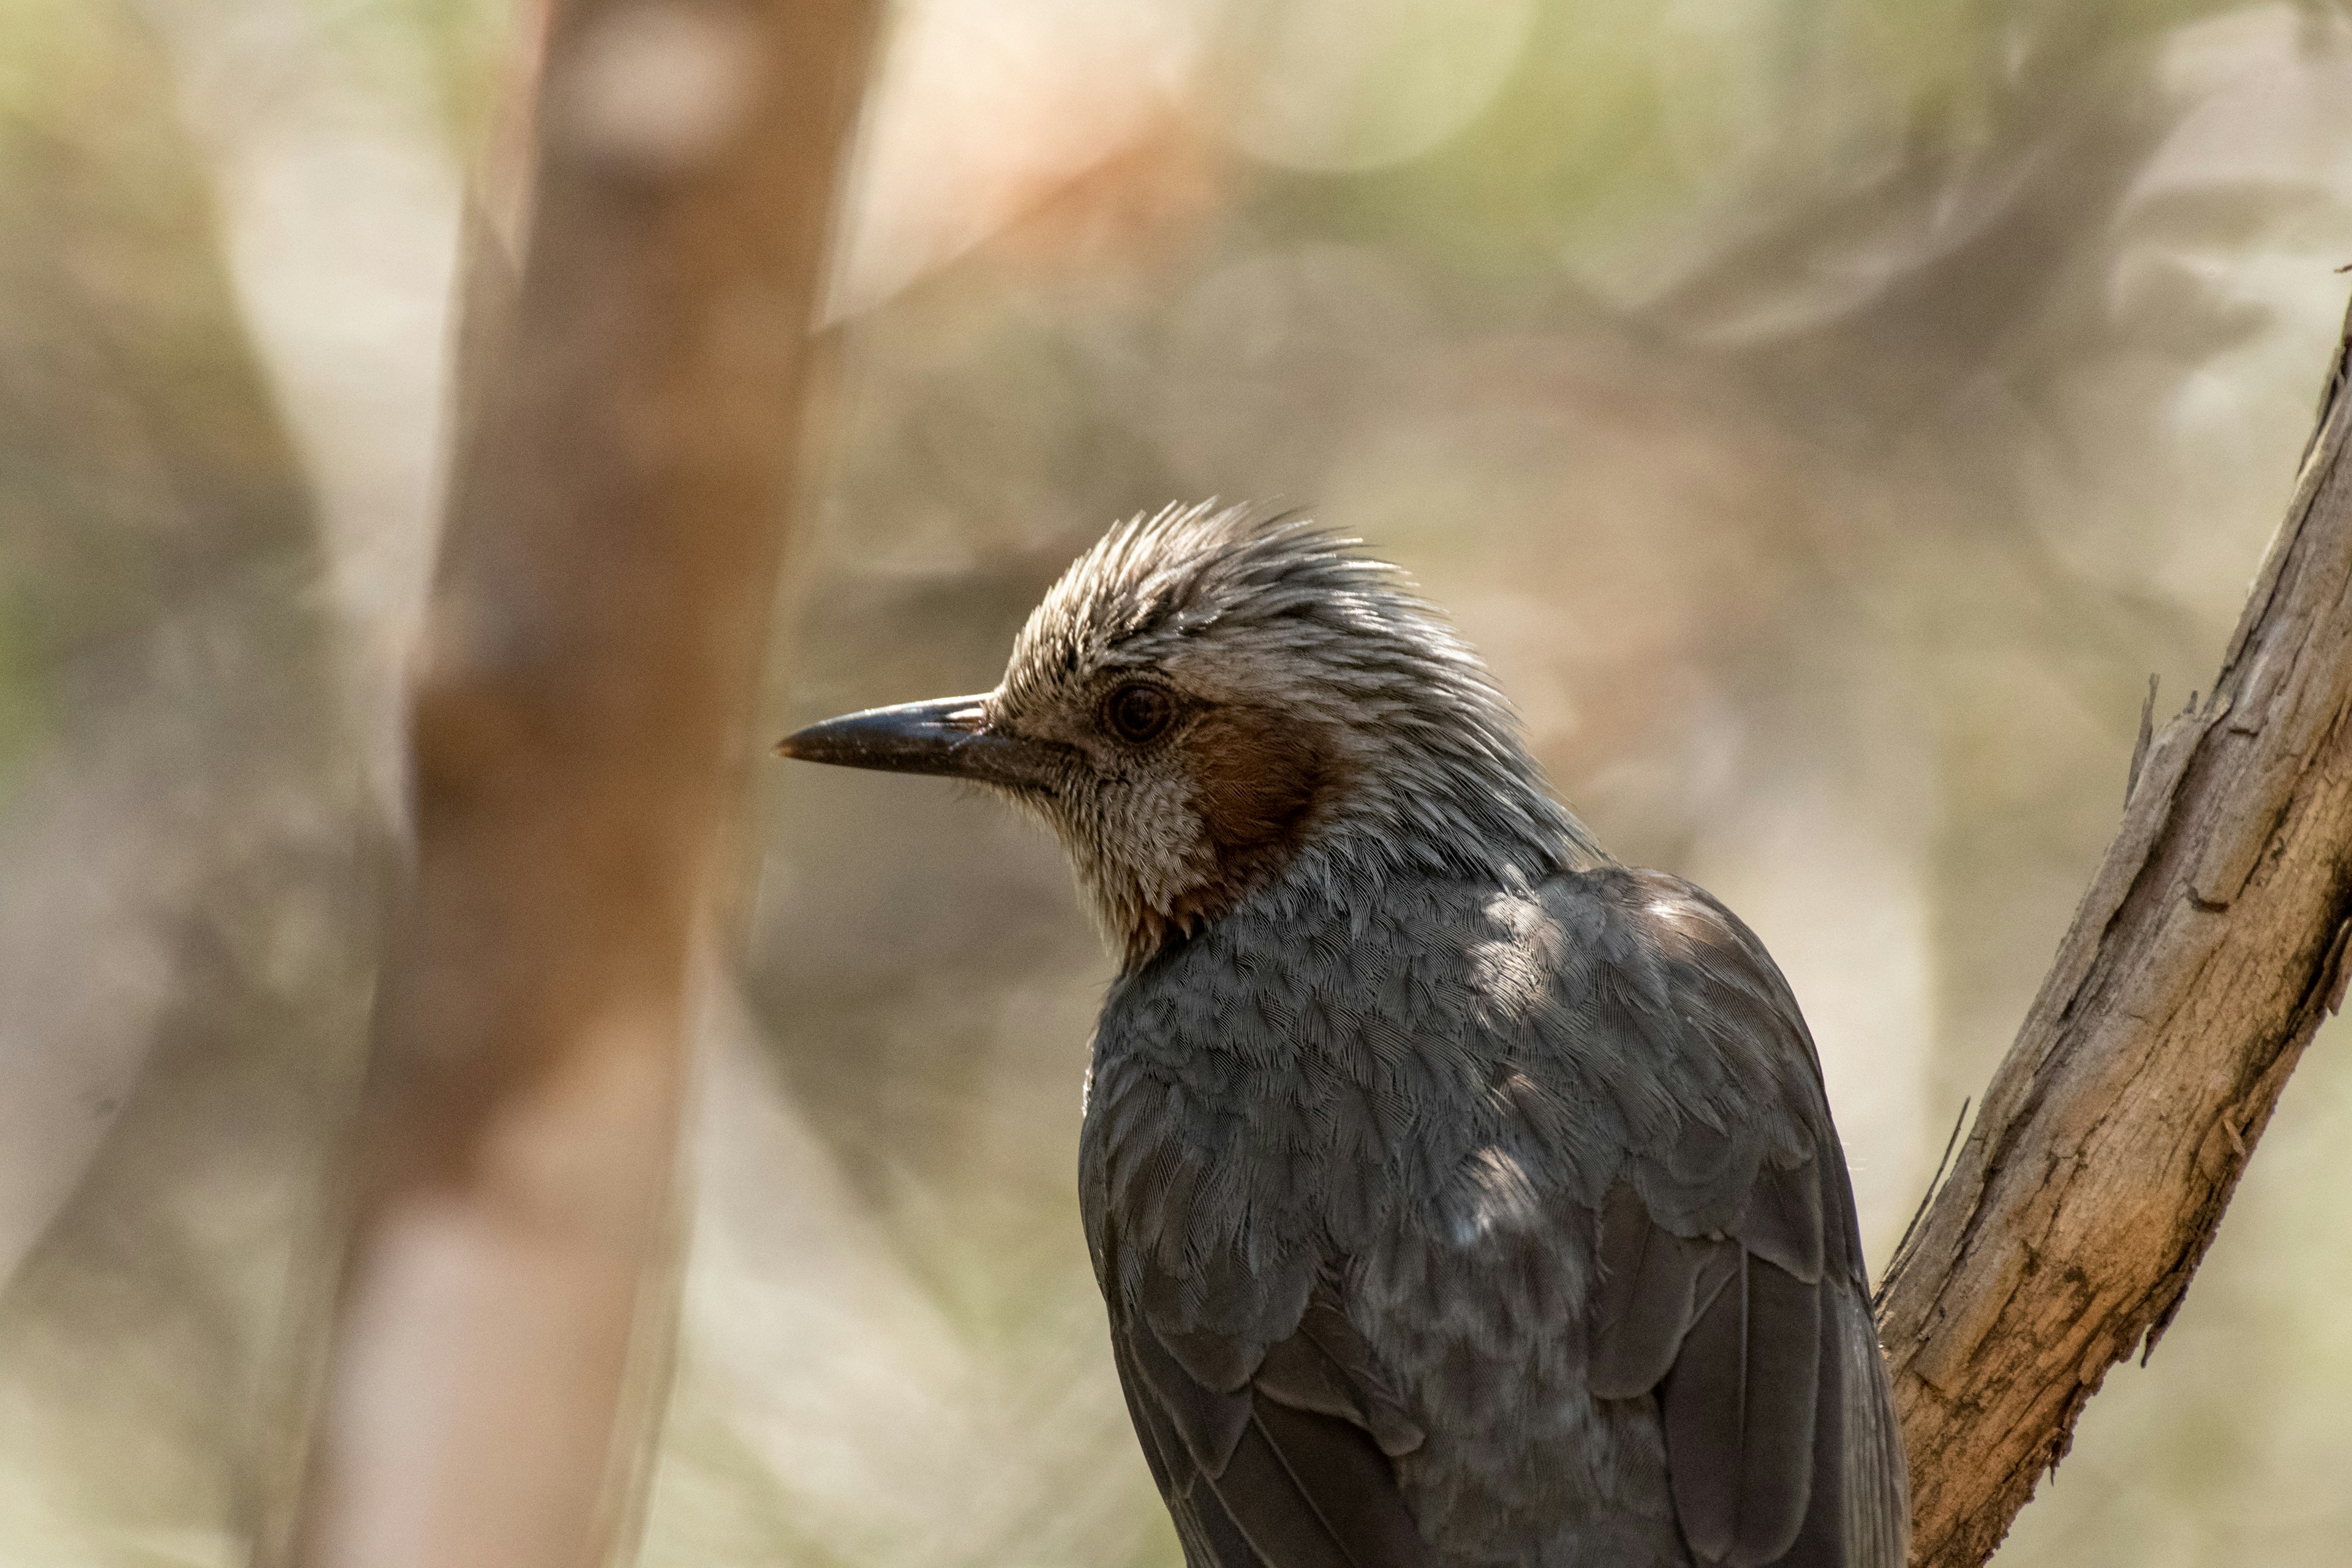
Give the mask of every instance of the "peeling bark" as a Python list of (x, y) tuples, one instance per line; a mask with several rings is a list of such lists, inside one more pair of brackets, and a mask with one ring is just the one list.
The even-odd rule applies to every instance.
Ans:
[(2352, 928), (2352, 399), (2343, 395), (2351, 316), (2285, 521), (2266, 555), (2210, 694), (2144, 739), (2135, 757), (2124, 820), (2013, 1045), (1996, 1073), (1953, 1171), (1888, 1268), (1878, 1311), (1914, 1474), (1915, 1565), (1972, 1568), (1990, 1557), (2042, 1474), (2065, 1454), (2075, 1419), (2113, 1363), (2157, 1341), (2177, 1310), (2287, 1078), (2323, 1018), (2343, 1002)]

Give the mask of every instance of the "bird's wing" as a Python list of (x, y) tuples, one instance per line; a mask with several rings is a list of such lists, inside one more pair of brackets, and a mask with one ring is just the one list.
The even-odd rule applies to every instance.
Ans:
[(1657, 1398), (1677, 1519), (1700, 1563), (1795, 1568), (1902, 1568), (1908, 1547), (1905, 1464), (1873, 1319), (1851, 1188), (1811, 1041), (1788, 986), (1755, 936), (1706, 893), (1668, 875), (1611, 868), (1566, 879), (1552, 905), (1563, 918), (1560, 1004), (1553, 1026), (1576, 1036), (1580, 1058), (1605, 1052), (1594, 1079), (1614, 1099), (1624, 1152), (1601, 1196), (1599, 1238), (1601, 1279), (1591, 1318), (1590, 1386), (1603, 1398)]
[(1261, 1001), (1244, 965), (1199, 962), (1185, 984), (1116, 1001), (1097, 1040), (1081, 1140), (1079, 1188), (1088, 1245), (1108, 1306), (1116, 1364), (1141, 1447), (1177, 1525), (1190, 1568), (1426, 1568), (1431, 1559), (1400, 1489), (1392, 1458), (1421, 1447), (1424, 1436), (1384, 1378), (1376, 1355), (1335, 1295), (1331, 1203), (1353, 1165), (1321, 1159), (1306, 1107), (1291, 1096), (1234, 1094), (1234, 1021)]
[(1149, 1465), (1175, 1520), (1190, 1568), (1426, 1568), (1428, 1554), (1399, 1491), (1390, 1458), (1418, 1446), (1422, 1435), (1379, 1382), (1369, 1348), (1349, 1322), (1319, 1291), (1310, 1298), (1294, 1332), (1267, 1347), (1228, 1336), (1162, 1334), (1143, 1313), (1116, 1314), (1112, 1326), (1117, 1367)]

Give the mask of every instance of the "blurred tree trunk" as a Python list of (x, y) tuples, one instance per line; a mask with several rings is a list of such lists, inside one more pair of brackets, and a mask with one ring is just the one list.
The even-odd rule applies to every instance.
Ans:
[(2288, 1076), (2323, 1018), (2342, 1004), (2352, 928), (2352, 398), (2344, 395), (2352, 321), (2349, 316), (2290, 510), (2264, 561), (2210, 695), (2140, 743), (2122, 825), (2015, 1042), (1996, 1074), (1955, 1166), (1888, 1268), (1879, 1314), (1913, 1467), (1916, 1564), (1970, 1568), (1990, 1557), (2042, 1475), (2065, 1454), (2075, 1419), (2112, 1364), (2158, 1337), (2177, 1310)]
[(478, 223), (464, 342), (449, 523), (411, 704), (417, 860), (383, 960), (330, 1358), (289, 1552), (308, 1564), (577, 1568), (626, 1552), (668, 1352), (676, 1152), (697, 953), (706, 946), (778, 563), (836, 173), (865, 70), (873, 9), (862, 0), (562, 0), (550, 11), (520, 284), (500, 289)]

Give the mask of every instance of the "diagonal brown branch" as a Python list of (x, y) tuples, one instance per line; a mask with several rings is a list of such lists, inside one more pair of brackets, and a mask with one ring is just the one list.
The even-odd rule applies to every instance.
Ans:
[(383, 969), (331, 1354), (294, 1553), (318, 1564), (435, 1563), (439, 1568), (585, 1568), (625, 1548), (666, 1352), (675, 1157), (693, 959), (717, 889), (777, 563), (836, 171), (872, 29), (871, 0), (563, 0), (551, 13), (520, 288), (477, 293), (501, 319), (473, 323), (448, 530), (412, 714), (417, 863)]
[[(2158, 1336), (2179, 1305), (2284, 1083), (2322, 1018), (2342, 1003), (2352, 921), (2352, 408), (2338, 374), (2332, 383), (2285, 521), (2265, 558), (2210, 696), (2158, 731), (2138, 760), (2122, 825), (2014, 1044), (1995, 1075), (1956, 1167), (1887, 1277), (1879, 1314), (1915, 1477), (1915, 1564), (1972, 1568), (1989, 1557), (2042, 1473), (2065, 1453), (2074, 1420), (2112, 1364)], [(2334, 365), (2352, 355), (2352, 316)]]

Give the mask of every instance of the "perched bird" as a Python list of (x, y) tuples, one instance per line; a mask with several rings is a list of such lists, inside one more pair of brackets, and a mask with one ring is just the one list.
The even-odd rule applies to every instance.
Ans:
[(778, 747), (793, 758), (979, 780), (1043, 817), (1061, 837), (1121, 963), (1096, 1031), (1081, 1142), (1082, 1214), (1131, 1417), (1192, 1568), (1649, 1568), (1697, 1563), (1901, 1568), (1907, 1547), (1906, 1474), (1873, 1319), (1849, 1180), (1811, 1041), (1786, 983), (1753, 933), (1706, 891), (1672, 875), (1617, 864), (1551, 795), (1482, 663), (1396, 573), (1307, 522), (1196, 505), (1116, 526), (1056, 583), (1019, 635), (1003, 683), (984, 695), (872, 710), (798, 731)]

